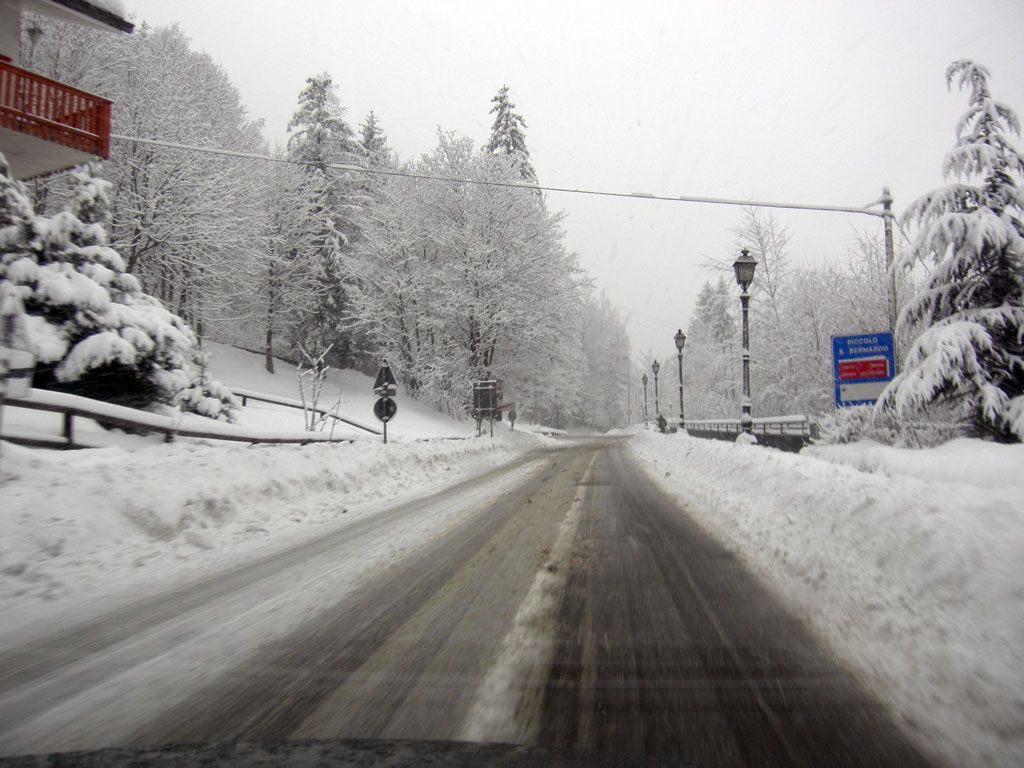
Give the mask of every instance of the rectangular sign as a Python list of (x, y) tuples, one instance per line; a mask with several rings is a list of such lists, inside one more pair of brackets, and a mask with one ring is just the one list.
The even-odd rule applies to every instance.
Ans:
[(891, 332), (873, 332), (849, 336), (832, 336), (832, 345), (835, 407), (875, 403), (895, 373), (894, 345)]
[(888, 361), (884, 358), (866, 358), (840, 361), (838, 367), (838, 377), (840, 381), (875, 379), (889, 379), (889, 368)]
[(482, 381), (473, 381), (472, 386), (472, 407), (471, 411), (473, 418), (479, 419), (486, 418), (491, 415), (497, 415), (497, 408), (501, 395), (501, 383), (496, 380), (486, 380)]

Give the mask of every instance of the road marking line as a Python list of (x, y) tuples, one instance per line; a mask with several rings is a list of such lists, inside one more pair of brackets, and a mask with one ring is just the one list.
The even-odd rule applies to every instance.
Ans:
[[(478, 688), (461, 729), (459, 739), (475, 742), (529, 743), (539, 724), (534, 713), (524, 711), (528, 696), (539, 692), (548, 673), (554, 654), (556, 641), (553, 622), (567, 577), (569, 559), (581, 516), (582, 504), (593, 466), (600, 452), (595, 452), (577, 484), (576, 493), (558, 529), (548, 561), (536, 574), (528, 592), (518, 609), (510, 629), (503, 640), (494, 663), (487, 672)], [(553, 572), (547, 568), (550, 562), (561, 566)]]

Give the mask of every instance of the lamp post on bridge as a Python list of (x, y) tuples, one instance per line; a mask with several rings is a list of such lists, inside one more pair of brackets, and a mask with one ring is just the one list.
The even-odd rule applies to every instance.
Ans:
[(748, 289), (753, 280), (757, 262), (751, 255), (747, 249), (743, 249), (733, 265), (737, 283), (741, 288), (740, 296), (742, 315), (742, 386), (743, 394), (741, 420), (741, 428), (744, 433), (752, 436), (752, 407), (750, 385), (749, 316), (749, 294)]
[(679, 408), (680, 429), (685, 430), (684, 392), (683, 389), (683, 369), (682, 367), (683, 353), (686, 337), (680, 328), (674, 336), (675, 345), (677, 349), (678, 363)]
[(658, 361), (654, 360), (651, 365), (651, 367), (654, 377), (654, 389), (655, 409), (656, 417), (660, 417), (660, 409), (658, 387), (658, 374), (660, 369), (660, 365)]

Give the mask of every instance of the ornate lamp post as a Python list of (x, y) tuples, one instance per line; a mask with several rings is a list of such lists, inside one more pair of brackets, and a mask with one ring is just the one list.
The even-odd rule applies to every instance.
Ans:
[(679, 410), (680, 429), (685, 429), (685, 418), (684, 403), (683, 380), (682, 367), (683, 353), (686, 337), (680, 328), (673, 337), (677, 351), (678, 361)]
[(747, 249), (743, 249), (740, 255), (733, 264), (737, 283), (741, 288), (740, 296), (742, 312), (742, 385), (743, 395), (741, 421), (741, 429), (748, 435), (752, 433), (752, 426), (750, 380), (749, 323), (749, 297), (748, 289), (753, 280), (755, 270), (757, 262), (751, 255)]
[(660, 416), (660, 409), (658, 389), (658, 375), (660, 368), (660, 363), (655, 359), (652, 363), (651, 367), (654, 377), (654, 390), (655, 408), (656, 416)]
[(641, 378), (642, 383), (643, 387), (644, 396), (643, 407), (643, 418), (646, 426), (648, 416), (647, 393), (648, 378), (645, 372)]

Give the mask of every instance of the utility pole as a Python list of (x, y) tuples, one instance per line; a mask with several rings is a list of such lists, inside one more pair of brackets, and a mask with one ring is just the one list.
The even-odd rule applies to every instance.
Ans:
[(883, 218), (884, 230), (885, 263), (887, 274), (888, 312), (889, 328), (893, 335), (894, 356), (897, 372), (900, 366), (900, 360), (896, 332), (898, 313), (896, 275), (894, 262), (893, 219), (892, 207), (893, 199), (889, 187), (884, 187), (881, 200), (884, 212)]
[(643, 389), (643, 420), (646, 429), (648, 418), (648, 403), (647, 392), (648, 378), (646, 373), (644, 373), (641, 378)]
[(631, 412), (630, 389), (629, 383), (630, 375), (630, 359), (628, 355), (622, 357), (626, 362), (626, 390), (627, 398), (626, 421), (627, 428), (632, 422)]

